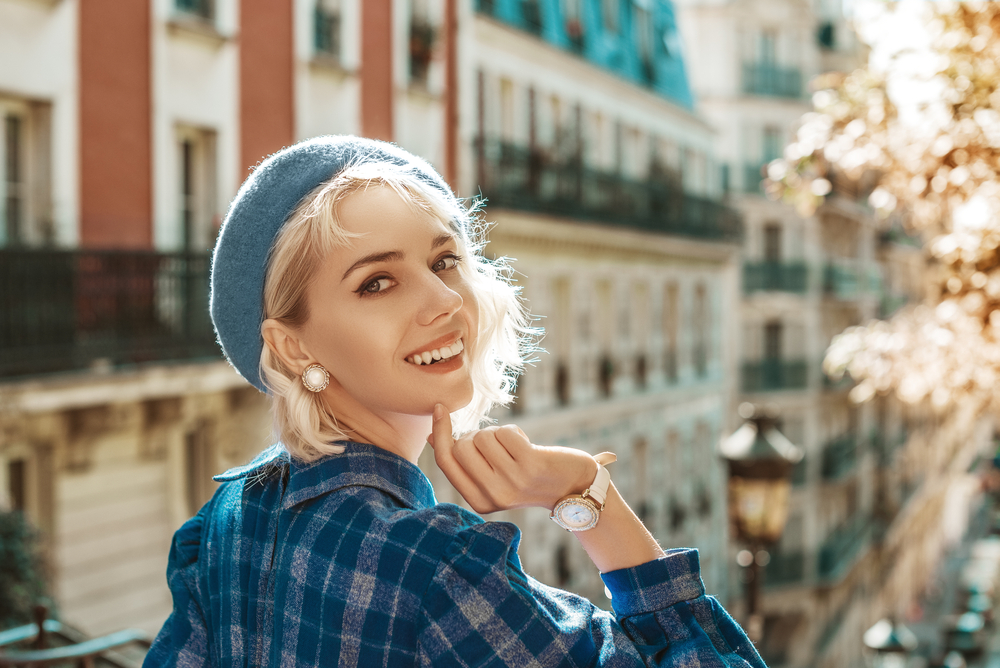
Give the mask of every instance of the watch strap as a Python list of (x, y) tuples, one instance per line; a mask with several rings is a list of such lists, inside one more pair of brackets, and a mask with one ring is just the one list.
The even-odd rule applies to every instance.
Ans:
[(593, 457), (598, 464), (598, 472), (594, 480), (588, 489), (583, 494), (583, 496), (593, 498), (600, 506), (602, 511), (606, 501), (611, 478), (610, 474), (604, 465), (614, 462), (617, 458), (615, 453), (605, 452)]

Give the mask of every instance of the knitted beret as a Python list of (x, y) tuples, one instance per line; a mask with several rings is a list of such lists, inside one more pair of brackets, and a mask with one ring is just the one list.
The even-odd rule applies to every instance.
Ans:
[(263, 319), (263, 292), (267, 262), (272, 245), (279, 230), (306, 195), (348, 166), (376, 162), (393, 164), (414, 174), (429, 184), (439, 189), (457, 206), (457, 200), (440, 175), (425, 161), (389, 143), (351, 136), (323, 136), (304, 141), (271, 155), (256, 168), (242, 185), (232, 203), (221, 228), (213, 255), (210, 294), (210, 311), (218, 340), (228, 361), (248, 381), (263, 392), (267, 392), (261, 377), (259, 365), (264, 342), (260, 332)]

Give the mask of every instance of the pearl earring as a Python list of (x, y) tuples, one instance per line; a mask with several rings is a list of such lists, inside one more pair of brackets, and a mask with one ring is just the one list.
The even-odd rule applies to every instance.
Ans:
[(324, 367), (319, 364), (313, 364), (306, 368), (301, 375), (301, 381), (304, 387), (311, 392), (319, 392), (325, 389), (329, 384), (330, 377), (328, 372)]

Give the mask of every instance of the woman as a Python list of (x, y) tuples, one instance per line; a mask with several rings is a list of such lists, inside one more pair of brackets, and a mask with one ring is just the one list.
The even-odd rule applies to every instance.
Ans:
[[(715, 600), (705, 595), (695, 550), (662, 550), (609, 482), (610, 452), (594, 457), (576, 449), (534, 446), (516, 426), (478, 428), (491, 406), (506, 403), (530, 330), (503, 266), (482, 257), (478, 223), (427, 163), (389, 144), (347, 137), (324, 137), (301, 143), (272, 156), (253, 172), (233, 202), (216, 247), (212, 279), (212, 316), (226, 356), (246, 379), (270, 395), (279, 442), (249, 464), (216, 477), (222, 484), (213, 499), (176, 533), (167, 573), (175, 607), (147, 656), (146, 665), (547, 666), (764, 666), (744, 634)], [(476, 512), (534, 506), (549, 508), (558, 524), (574, 531), (613, 594), (614, 616), (567, 592), (545, 586), (523, 573), (517, 554), (519, 531), (509, 523), (487, 521), (452, 504), (438, 504), (416, 461), (428, 441), (438, 465)], [(464, 436), (454, 440), (452, 418)]]

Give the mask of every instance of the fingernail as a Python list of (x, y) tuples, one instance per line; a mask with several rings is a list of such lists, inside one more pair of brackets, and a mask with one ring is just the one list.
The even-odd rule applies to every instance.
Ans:
[(444, 415), (444, 408), (442, 404), (436, 404), (433, 413), (433, 419), (435, 422), (441, 419)]

